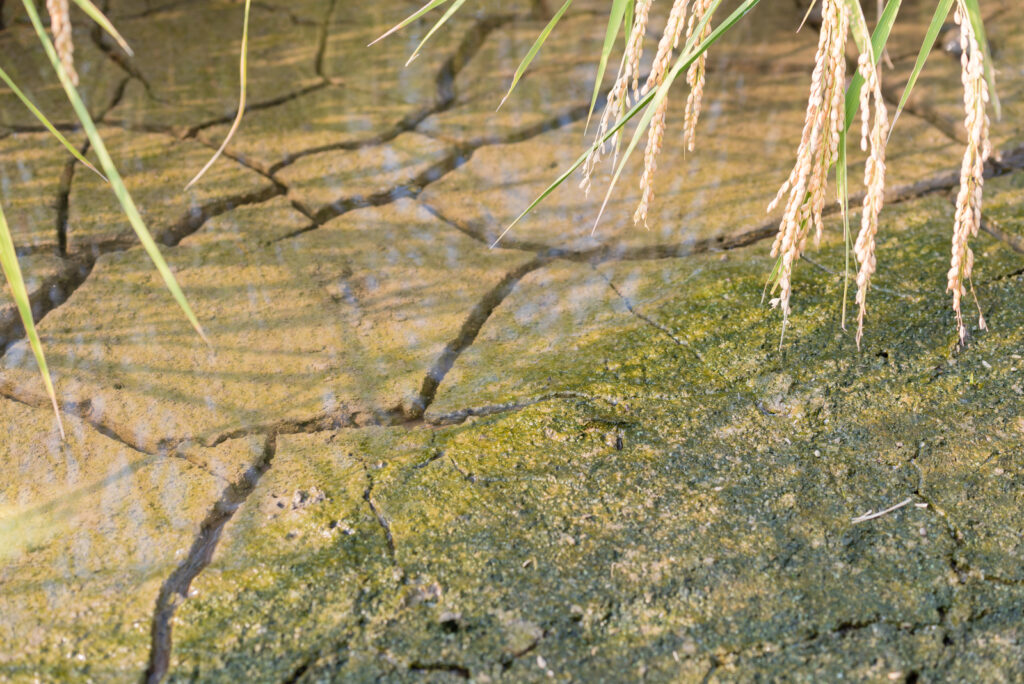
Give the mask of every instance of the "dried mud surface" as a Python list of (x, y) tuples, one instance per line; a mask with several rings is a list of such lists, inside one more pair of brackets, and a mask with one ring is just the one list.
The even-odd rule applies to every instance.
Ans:
[[(601, 3), (577, 2), (514, 96), (494, 112), (523, 53), (546, 22), (543, 3), (472, 2), (406, 70), (401, 63), (430, 27), (421, 22), (373, 49), (365, 45), (415, 6), (403, 0), (358, 5), (334, 0), (254, 1), (248, 117), (224, 156), (191, 191), (181, 189), (221, 141), (234, 114), (240, 4), (224, 0), (110, 0), (105, 8), (137, 51), (130, 57), (81, 21), (75, 50), (86, 98), (145, 218), (212, 340), (204, 346), (178, 312), (103, 183), (69, 157), (0, 90), (0, 186), (69, 432), (60, 442), (12, 302), (0, 299), (0, 680), (21, 681), (744, 681), (1017, 681), (1024, 669), (1024, 201), (1020, 60), (1024, 39), (1009, 1), (986, 6), (1005, 115), (992, 132), (1002, 156), (990, 164), (974, 285), (989, 328), (958, 348), (944, 285), (960, 146), (956, 62), (937, 45), (921, 89), (901, 118), (889, 152), (890, 191), (863, 346), (840, 326), (844, 257), (841, 224), (833, 213), (823, 242), (798, 265), (793, 315), (781, 345), (778, 313), (760, 305), (775, 220), (763, 210), (792, 165), (815, 40), (813, 30), (794, 35), (799, 9), (763, 7), (712, 53), (697, 151), (667, 142), (648, 230), (631, 225), (639, 191), (630, 168), (594, 232), (606, 175), (587, 197), (570, 182), (492, 249), (504, 226), (580, 153), (603, 22)], [(88, 155), (92, 153), (29, 46), (30, 29), (12, 3), (0, 3), (0, 44), (18, 81)], [(894, 33), (886, 96), (897, 99), (916, 54), (914, 30)], [(668, 136), (682, 131), (674, 111)]]

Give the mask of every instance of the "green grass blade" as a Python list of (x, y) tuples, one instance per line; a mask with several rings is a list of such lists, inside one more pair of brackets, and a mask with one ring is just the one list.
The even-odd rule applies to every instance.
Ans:
[(441, 17), (433, 26), (419, 43), (405, 64), (405, 66), (409, 66), (416, 58), (419, 54), (421, 49), (434, 34), (437, 31), (465, 4), (466, 0), (456, 0), (446, 11)]
[[(613, 137), (640, 111), (649, 105), (661, 90), (657, 88), (649, 91), (638, 100), (623, 117), (602, 136), (597, 140), (567, 169), (536, 198), (527, 207), (516, 219), (505, 228), (491, 246), (495, 247), (505, 235), (563, 183), (584, 163), (590, 154)], [(687, 61), (681, 65), (677, 62), (675, 73), (684, 69), (712, 44), (718, 40), (724, 32), (730, 28), (755, 6), (760, 0), (746, 0), (743, 4), (718, 27), (701, 45), (700, 49)], [(707, 12), (705, 16), (710, 17), (712, 12)], [(696, 29), (693, 35), (700, 35)], [(718, 5), (716, 2), (712, 9)]]
[(517, 218), (506, 227), (489, 247), (494, 248), (506, 234), (564, 182), (584, 163), (590, 154), (610, 139), (623, 128), (630, 119), (653, 99), (657, 91), (652, 89), (642, 97), (618, 123), (611, 127), (600, 139), (596, 141), (585, 151), (552, 183), (536, 198), (528, 206)]
[(118, 44), (128, 55), (132, 56), (135, 54), (126, 41), (116, 29), (106, 16), (89, 0), (73, 0), (77, 6), (114, 39)]
[(106, 181), (106, 177), (95, 168), (84, 156), (81, 152), (66, 139), (20, 89), (4, 70), (0, 67), (0, 77), (25, 106), (74, 157)]
[[(901, 5), (901, 0), (889, 0), (878, 22), (870, 40), (870, 49), (873, 56), (881, 55), (884, 49)], [(846, 118), (846, 130), (853, 124), (859, 105), (859, 96), (865, 80), (858, 72), (853, 75), (847, 91), (845, 100)], [(858, 15), (863, 22), (863, 14), (858, 0), (846, 0), (851, 6), (851, 13), (855, 19)], [(861, 52), (865, 52), (868, 43), (861, 38), (857, 38), (857, 28), (854, 34)], [(858, 22), (851, 20), (851, 28)]]
[(188, 302), (146, 227), (88, 111), (61, 64), (55, 49), (40, 19), (33, 0), (22, 0), (27, 12), (48, 57), (84, 129), (119, 202), (130, 223), (145, 250), (155, 265), (165, 284), (193, 327), (204, 341), (209, 342)]
[(393, 33), (405, 27), (433, 9), (449, 1), (450, 0), (429, 0), (425, 5), (401, 22), (390, 29), (367, 45), (371, 46), (387, 37)]
[(247, 87), (247, 57), (248, 31), (251, 0), (245, 0), (239, 69), (240, 73), (240, 93), (237, 113), (229, 130), (222, 143), (210, 159), (195, 176), (185, 186), (186, 191), (194, 185), (207, 171), (222, 154), (233, 137), (240, 125), (245, 111)]
[(617, 35), (624, 22), (628, 0), (613, 0), (599, 63), (594, 85), (586, 126), (588, 127), (591, 118), (594, 111), (611, 52)]
[[(863, 76), (858, 71), (852, 78), (845, 97), (845, 125), (840, 130), (839, 155), (836, 168), (837, 192), (840, 203), (844, 227), (844, 280), (842, 301), (841, 326), (846, 330), (846, 314), (850, 269), (851, 239), (849, 216), (849, 191), (847, 147), (848, 143), (848, 132), (854, 121), (859, 105), (860, 92), (864, 84)], [(873, 33), (868, 34), (867, 26), (859, 0), (846, 0), (851, 14), (851, 27), (859, 50), (870, 55), (873, 63), (878, 64), (878, 56), (883, 53), (901, 4), (901, 0), (889, 0), (880, 16)]]
[(1001, 105), (997, 93), (990, 48), (980, 10), (978, 0), (962, 0), (978, 42), (982, 49), (984, 60), (984, 74), (988, 84), (990, 99), (995, 111), (996, 119), (1001, 119)]
[(940, 0), (927, 31), (913, 69), (895, 112), (889, 134), (891, 136), (896, 122), (904, 108), (907, 102), (945, 21), (952, 7), (954, 0)]
[(859, 0), (845, 0), (850, 16), (850, 28), (854, 41), (862, 55), (870, 51), (873, 59), (875, 52), (871, 44), (871, 33), (868, 29), (865, 17)]
[(500, 109), (511, 94), (523, 75), (538, 53), (546, 40), (564, 14), (572, 4), (573, 0), (566, 0), (565, 2), (552, 18), (539, 35), (517, 68), (508, 91), (502, 99), (497, 109)]
[(0, 206), (0, 264), (19, 312), (31, 348), (42, 376), (44, 385), (53, 407), (61, 436), (63, 440), (65, 435), (54, 388), (40, 340), (33, 320), (29, 295), (18, 262), (13, 242), (2, 208)]
[(674, 80), (727, 31), (756, 5), (759, 0), (746, 0), (695, 49), (693, 47), (696, 38), (702, 34), (705, 27), (723, 0), (714, 0), (706, 10), (684, 46), (672, 69), (661, 84), (656, 89), (656, 94), (639, 122), (632, 138), (621, 158), (611, 180), (594, 225), (594, 232), (629, 158), (638, 145), (639, 141), (649, 125), (662, 101), (666, 98)]

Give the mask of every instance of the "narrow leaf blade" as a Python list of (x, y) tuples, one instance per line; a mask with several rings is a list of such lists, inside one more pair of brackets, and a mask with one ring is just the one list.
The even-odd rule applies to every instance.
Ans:
[(515, 71), (511, 84), (507, 92), (499, 104), (498, 109), (504, 104), (513, 91), (523, 75), (539, 52), (544, 43), (554, 28), (571, 5), (574, 0), (566, 0), (564, 4), (560, 8), (541, 32)]
[(19, 265), (10, 231), (3, 210), (0, 206), (0, 266), (7, 281), (24, 327), (31, 348), (41, 374), (46, 392), (51, 401), (61, 436), (64, 440), (65, 435), (54, 388), (44, 353), (32, 315), (30, 299)]
[(600, 59), (594, 85), (587, 121), (587, 126), (594, 111), (607, 66), (608, 61), (614, 45), (615, 39), (624, 21), (628, 0), (613, 0)]
[(106, 181), (106, 177), (95, 168), (84, 156), (80, 151), (67, 140), (65, 136), (58, 131), (48, 119), (20, 89), (4, 70), (0, 67), (0, 77), (25, 106), (69, 152), (79, 161)]
[(111, 36), (128, 55), (133, 56), (134, 52), (130, 47), (127, 42), (116, 29), (106, 16), (89, 0), (73, 0), (78, 7), (84, 12), (98, 25)]
[(240, 61), (239, 65), (240, 77), (240, 93), (238, 110), (231, 126), (222, 143), (205, 165), (201, 169), (185, 186), (186, 191), (194, 185), (208, 170), (222, 154), (238, 129), (244, 115), (246, 104), (247, 82), (247, 58), (248, 32), (251, 0), (245, 0), (242, 37), (240, 49)]
[(456, 0), (446, 11), (441, 17), (433, 26), (419, 43), (407, 61), (406, 66), (412, 63), (419, 54), (422, 48), (435, 33), (465, 4), (466, 0)]
[(371, 42), (368, 46), (371, 46), (412, 23), (428, 12), (450, 0), (431, 0), (422, 7), (404, 20), (399, 23)]
[(209, 342), (181, 289), (158, 249), (107, 150), (105, 144), (80, 96), (62, 66), (55, 49), (40, 19), (33, 0), (23, 0), (23, 4), (51, 63), (84, 129), (119, 202), (139, 240), (156, 267), (165, 284), (193, 327), (205, 342)]
[[(901, 5), (901, 0), (889, 0), (881, 16), (871, 37), (870, 46), (872, 56), (881, 55), (884, 49)], [(864, 83), (863, 77), (858, 71), (852, 78), (846, 94), (845, 102), (846, 116), (846, 129), (848, 130), (853, 123), (859, 106), (859, 96)], [(851, 5), (856, 7), (856, 13), (863, 21), (863, 14), (858, 0), (847, 0)], [(865, 53), (866, 41), (858, 41), (858, 48)]]
[(890, 130), (890, 136), (897, 120), (904, 108), (932, 50), (947, 16), (951, 10), (954, 0), (940, 0), (927, 30), (913, 69), (905, 87), (895, 112)]

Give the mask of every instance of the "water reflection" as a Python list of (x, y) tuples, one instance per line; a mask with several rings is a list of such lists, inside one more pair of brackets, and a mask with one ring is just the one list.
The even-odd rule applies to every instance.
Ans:
[[(601, 18), (583, 9), (570, 13), (511, 99), (494, 112), (520, 60), (545, 22), (490, 2), (453, 21), (408, 68), (401, 65), (428, 28), (421, 23), (369, 49), (365, 45), (413, 7), (408, 2), (333, 3), (260, 2), (252, 11), (249, 112), (226, 157), (189, 193), (181, 188), (224, 136), (236, 103), (239, 4), (231, 2), (115, 2), (110, 13), (137, 53), (130, 59), (82, 29), (75, 38), (86, 98), (131, 189), (210, 336), (213, 348), (204, 347), (181, 318), (104, 185), (68, 157), (10, 98), (0, 91), (0, 191), (25, 271), (62, 403), (69, 413), (70, 442), (58, 444), (45, 406), (36, 370), (7, 294), (0, 295), (0, 417), (4, 430), (0, 487), (0, 641), (39, 655), (30, 667), (12, 647), (0, 652), (0, 673), (22, 674), (74, 641), (71, 656), (104, 664), (93, 672), (135, 672), (147, 653), (149, 620), (159, 583), (184, 559), (203, 520), (230, 482), (239, 482), (264, 454), (267, 431), (404, 423), (463, 415), (467, 409), (572, 390), (558, 383), (582, 368), (603, 378), (606, 397), (626, 401), (614, 384), (618, 334), (635, 329), (642, 295), (670, 287), (684, 293), (705, 268), (671, 257), (773, 225), (763, 208), (787, 174), (799, 135), (815, 37), (810, 29), (794, 35), (799, 8), (767, 3), (710, 53), (707, 95), (695, 153), (682, 153), (680, 107), (672, 109), (649, 230), (632, 226), (639, 166), (631, 161), (599, 227), (592, 229), (608, 175), (598, 178), (589, 198), (568, 182), (493, 250), (487, 247), (528, 203), (577, 156), (588, 140), (585, 121), (603, 33)], [(958, 106), (956, 62), (936, 52), (919, 101), (902, 117), (889, 154), (891, 183), (903, 185), (958, 164), (955, 130)], [(0, 52), (11, 57), (10, 71), (78, 145), (85, 143), (22, 22), (15, 20), (0, 32)], [(1021, 39), (1003, 2), (992, 7), (1006, 123), (993, 129), (1001, 146), (1020, 142)], [(924, 3), (905, 3), (914, 21), (894, 38), (891, 85), (897, 90), (915, 54)], [(120, 655), (104, 655), (109, 631), (125, 636)], [(665, 345), (684, 346), (681, 326), (662, 331)]]

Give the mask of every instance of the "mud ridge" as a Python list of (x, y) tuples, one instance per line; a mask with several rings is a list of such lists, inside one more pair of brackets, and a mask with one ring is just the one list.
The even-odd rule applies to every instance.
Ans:
[(270, 433), (267, 437), (261, 458), (255, 463), (235, 482), (228, 486), (206, 516), (185, 560), (176, 568), (162, 585), (157, 598), (151, 626), (151, 647), (148, 665), (143, 680), (149, 684), (156, 684), (164, 678), (168, 671), (173, 642), (171, 621), (177, 608), (187, 597), (192, 582), (210, 563), (224, 528), (255, 488), (261, 478), (270, 468), (276, 452), (276, 434)]

